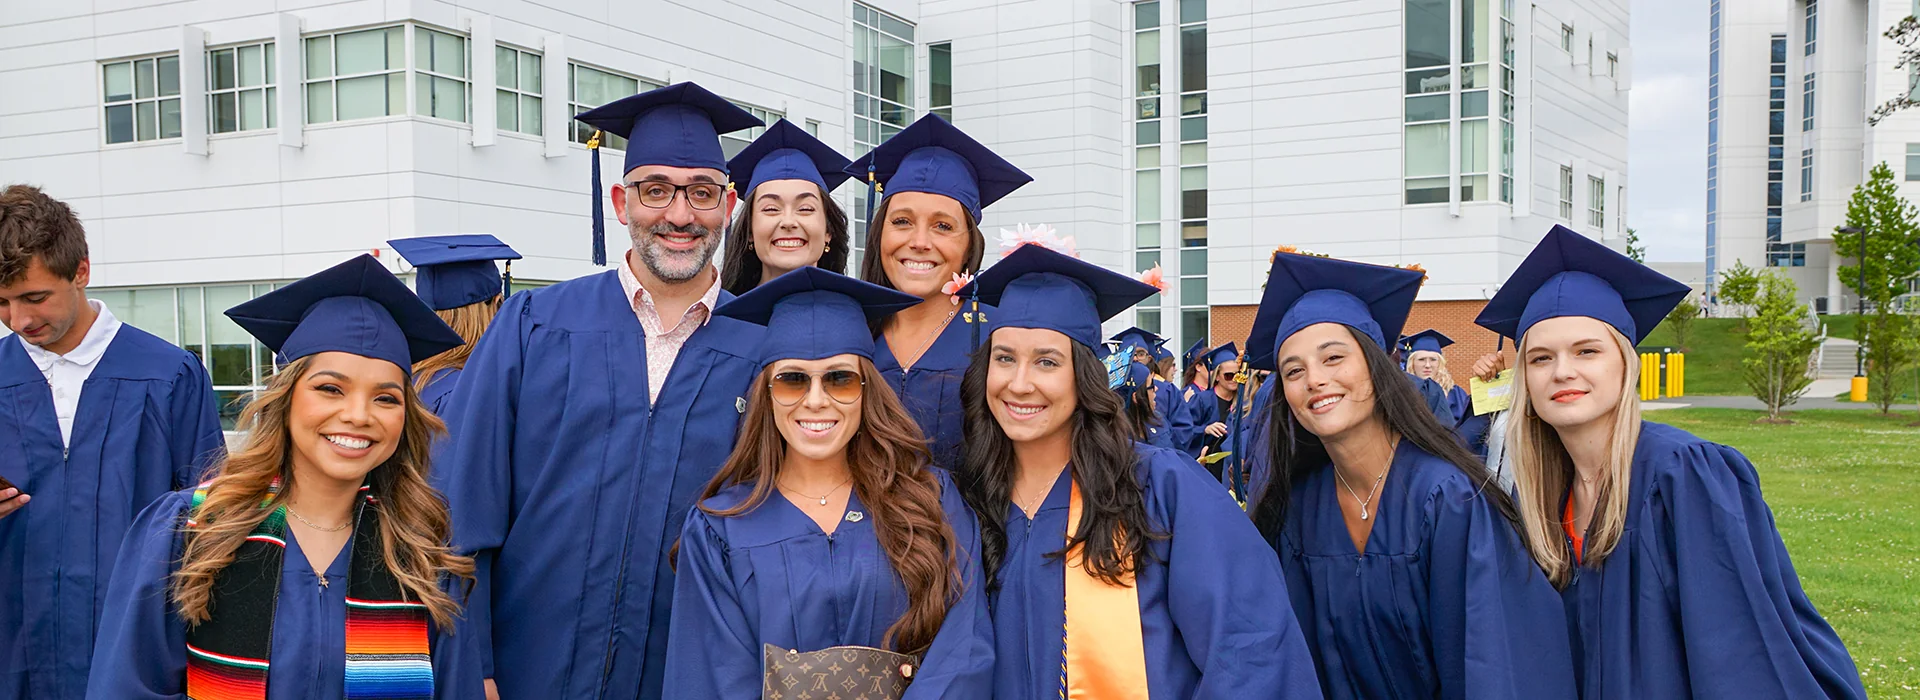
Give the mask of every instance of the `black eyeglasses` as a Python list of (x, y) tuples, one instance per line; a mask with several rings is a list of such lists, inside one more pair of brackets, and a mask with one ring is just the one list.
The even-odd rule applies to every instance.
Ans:
[(840, 369), (824, 371), (818, 374), (794, 370), (779, 372), (772, 377), (769, 386), (771, 398), (781, 406), (792, 406), (803, 400), (811, 390), (816, 381), (821, 385), (825, 394), (839, 404), (851, 404), (860, 398), (865, 381), (857, 371)]
[(627, 182), (626, 184), (642, 205), (654, 209), (666, 209), (684, 191), (687, 204), (695, 210), (711, 210), (718, 207), (726, 190), (726, 185), (711, 183), (696, 183), (681, 185), (660, 181)]

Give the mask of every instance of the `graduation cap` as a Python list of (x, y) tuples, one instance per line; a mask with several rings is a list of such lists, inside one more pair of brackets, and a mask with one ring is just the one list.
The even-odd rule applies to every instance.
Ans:
[(761, 368), (780, 360), (816, 360), (843, 354), (854, 354), (871, 360), (876, 350), (869, 323), (922, 302), (921, 298), (809, 265), (781, 275), (718, 307), (716, 314), (768, 327), (759, 355)]
[[(1109, 356), (1105, 361), (1109, 363), (1109, 387), (1122, 396), (1128, 408), (1131, 407), (1132, 394), (1141, 387), (1151, 383), (1151, 369), (1145, 365), (1123, 357), (1117, 353)], [(1120, 362), (1114, 363), (1117, 358)]]
[[(717, 138), (722, 134), (764, 125), (763, 121), (730, 102), (693, 83), (683, 82), (616, 100), (574, 116), (574, 118), (607, 133), (627, 136), (628, 141), (622, 174), (647, 165), (715, 169), (725, 173), (729, 167)], [(593, 263), (605, 265), (604, 220), (598, 156), (598, 138), (591, 140), (592, 151)]]
[(415, 292), (433, 310), (449, 310), (491, 299), (503, 290), (502, 276), (493, 261), (520, 259), (521, 255), (490, 234), (427, 236), (387, 241), (401, 256), (416, 268)]
[(1038, 245), (1022, 245), (983, 272), (958, 293), (962, 296), (977, 294), (981, 302), (999, 309), (990, 321), (992, 328), (1028, 328), (1056, 330), (1092, 350), (1099, 358), (1109, 354), (1100, 336), (1102, 321), (1116, 315), (1159, 291), (1155, 286)]
[(410, 375), (412, 364), (464, 344), (463, 340), (417, 296), (373, 258), (364, 254), (227, 310), (224, 314), (288, 362), (323, 352), (336, 351), (392, 362)]
[(1167, 341), (1163, 339), (1160, 343), (1149, 348), (1149, 352), (1156, 362), (1172, 359), (1173, 355), (1164, 345)]
[(1213, 349), (1203, 356), (1202, 360), (1209, 369), (1217, 368), (1223, 362), (1235, 360), (1239, 357), (1239, 352), (1235, 343), (1229, 342), (1223, 345)]
[(1204, 355), (1208, 348), (1206, 344), (1207, 338), (1202, 338), (1195, 341), (1183, 354), (1183, 367), (1191, 367), (1204, 359)]
[(1276, 370), (1278, 346), (1301, 329), (1320, 323), (1337, 323), (1357, 328), (1384, 349), (1390, 349), (1389, 339), (1398, 339), (1425, 275), (1420, 271), (1284, 252), (1275, 255), (1249, 338), (1248, 361), (1253, 369)]
[(1552, 228), (1485, 306), (1475, 323), (1518, 342), (1530, 327), (1542, 320), (1566, 316), (1585, 316), (1609, 324), (1637, 344), (1676, 306), (1691, 292), (1689, 287), (1565, 227), (1557, 225)]
[(960, 203), (978, 224), (984, 208), (1034, 179), (937, 115), (929, 113), (847, 167), (845, 172), (856, 177), (867, 174), (870, 168), (887, 193), (920, 192), (946, 196)]
[(1148, 350), (1149, 354), (1156, 356), (1160, 345), (1167, 341), (1158, 335), (1135, 326), (1121, 332), (1108, 339), (1113, 342), (1118, 343), (1119, 349), (1142, 348)]
[(1445, 347), (1452, 345), (1455, 341), (1436, 330), (1429, 329), (1400, 338), (1401, 345), (1409, 352), (1426, 352), (1441, 353)]
[(727, 163), (727, 169), (734, 181), (746, 183), (742, 192), (751, 193), (763, 183), (776, 180), (805, 180), (822, 188), (823, 192), (831, 192), (850, 176), (844, 171), (851, 162), (832, 148), (783, 118), (777, 121), (760, 136)]

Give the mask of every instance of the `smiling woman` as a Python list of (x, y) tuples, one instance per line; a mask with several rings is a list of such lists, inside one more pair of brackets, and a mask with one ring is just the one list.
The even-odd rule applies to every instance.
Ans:
[(721, 272), (722, 287), (736, 296), (799, 267), (811, 265), (844, 274), (850, 247), (847, 215), (829, 194), (848, 178), (846, 158), (783, 118), (727, 163), (729, 172), (735, 180), (746, 183), (747, 201), (728, 234)]

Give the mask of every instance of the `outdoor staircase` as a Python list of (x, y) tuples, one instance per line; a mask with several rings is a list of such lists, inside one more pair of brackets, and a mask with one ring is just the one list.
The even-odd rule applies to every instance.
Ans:
[(1846, 378), (1854, 375), (1856, 368), (1856, 354), (1859, 346), (1857, 341), (1844, 338), (1828, 337), (1818, 349), (1819, 356), (1817, 360), (1818, 372), (1817, 378)]

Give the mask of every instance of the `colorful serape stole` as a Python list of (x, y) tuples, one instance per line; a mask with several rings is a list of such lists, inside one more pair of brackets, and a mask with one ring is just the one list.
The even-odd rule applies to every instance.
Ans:
[[(1129, 577), (1127, 585), (1115, 586), (1100, 580), (1084, 568), (1084, 549), (1076, 547), (1066, 555), (1065, 588), (1065, 622), (1061, 687), (1061, 697), (1070, 700), (1148, 700), (1144, 644), (1137, 588)], [(1077, 483), (1070, 483), (1070, 503), (1066, 536), (1073, 537), (1081, 517), (1082, 499)]]
[[(423, 604), (406, 600), (407, 594), (385, 565), (380, 548), (380, 518), (367, 516), (379, 503), (363, 485), (350, 550), (345, 619), (345, 697), (351, 700), (430, 700), (434, 689), (427, 629), (427, 609)], [(215, 578), (211, 618), (188, 629), (187, 695), (190, 700), (265, 700), (273, 621), (286, 545), (285, 507), (276, 507), (239, 548), (233, 562)], [(195, 492), (187, 531), (198, 525), (196, 515), (206, 496), (206, 483)], [(263, 506), (271, 504), (279, 486), (277, 482)]]

